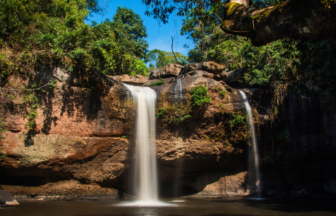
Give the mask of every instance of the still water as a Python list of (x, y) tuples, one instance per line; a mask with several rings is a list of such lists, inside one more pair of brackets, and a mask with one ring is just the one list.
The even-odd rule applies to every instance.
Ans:
[(336, 215), (336, 201), (286, 201), (282, 202), (276, 201), (264, 201), (242, 200), (237, 201), (219, 200), (164, 200), (174, 206), (150, 207), (118, 206), (121, 202), (34, 202), (22, 203), (19, 207), (0, 209), (0, 216), (187, 216), (191, 215), (196, 216), (248, 216), (252, 215), (271, 216), (287, 216), (291, 215), (300, 216), (309, 216), (314, 215), (323, 216)]

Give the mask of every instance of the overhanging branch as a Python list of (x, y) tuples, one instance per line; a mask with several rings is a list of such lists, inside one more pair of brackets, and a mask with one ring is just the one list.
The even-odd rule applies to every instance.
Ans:
[(336, 3), (330, 3), (329, 5), (323, 4), (321, 0), (288, 0), (275, 6), (270, 7), (258, 10), (244, 5), (245, 0), (233, 0), (225, 5), (225, 19), (220, 26), (226, 33), (248, 37), (251, 39), (253, 44), (257, 46), (263, 45), (276, 40), (284, 38), (289, 38), (302, 40), (313, 39), (319, 39), (336, 38)]

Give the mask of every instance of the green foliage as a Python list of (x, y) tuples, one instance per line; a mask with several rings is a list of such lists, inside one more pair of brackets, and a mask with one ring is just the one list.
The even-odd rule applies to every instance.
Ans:
[(247, 116), (245, 115), (243, 115), (239, 113), (235, 114), (231, 114), (231, 119), (229, 120), (229, 124), (231, 128), (242, 125), (243, 125), (247, 126), (246, 125)]
[(198, 86), (196, 86), (192, 88), (189, 92), (189, 93), (191, 96), (190, 105), (193, 106), (200, 106), (205, 104), (209, 104), (211, 100), (210, 94), (209, 96), (208, 93), (208, 89), (206, 86), (202, 85)]
[(194, 44), (196, 45), (194, 49), (190, 50), (188, 54), (189, 60), (191, 62), (203, 62), (209, 60), (210, 48), (219, 44), (223, 41), (223, 33), (219, 26), (221, 19), (219, 18), (224, 16), (223, 3), (211, 4), (213, 5), (200, 1), (199, 1), (197, 7), (194, 7), (187, 12), (186, 13), (186, 19), (183, 20), (181, 31), (181, 35), (186, 35), (188, 39), (192, 39)]
[(117, 11), (113, 18), (113, 22), (108, 20), (99, 24), (93, 22), (91, 26), (83, 22), (90, 13), (90, 10), (96, 12), (100, 10), (96, 0), (76, 0), (72, 1), (64, 0), (50, 0), (46, 1), (36, 0), (14, 0), (12, 1), (0, 1), (0, 49), (0, 56), (1, 76), (3, 77), (13, 72), (30, 73), (32, 74), (36, 67), (56, 64), (64, 67), (71, 72), (75, 71), (88, 72), (97, 71), (107, 74), (139, 74), (146, 75), (147, 71), (143, 60), (146, 55), (148, 45), (144, 38), (147, 37), (146, 30), (139, 15), (135, 14), (132, 10), (118, 7)]
[[(145, 58), (148, 46), (148, 44), (145, 39), (147, 36), (146, 29), (140, 16), (136, 14), (130, 9), (118, 7), (117, 11), (113, 18), (113, 22), (106, 21), (111, 27), (114, 33), (117, 46), (116, 52), (114, 56), (116, 63), (116, 67), (115, 71), (119, 74), (127, 73), (128, 74), (136, 73), (132, 67), (138, 68), (140, 63), (138, 61)], [(144, 71), (144, 62), (142, 62), (140, 71), (142, 75), (145, 75), (147, 71)]]
[[(158, 19), (164, 23), (167, 23), (170, 14), (177, 10), (177, 15), (181, 16), (185, 16), (188, 12), (194, 8), (200, 8), (200, 10), (205, 12), (206, 10), (211, 12), (216, 9), (216, 11), (220, 12), (221, 5), (224, 5), (229, 0), (169, 0), (171, 1), (165, 0), (143, 0), (143, 3), (147, 5), (149, 10), (148, 10), (144, 13), (149, 16), (151, 15), (156, 19)], [(221, 15), (220, 13), (218, 14)]]
[(220, 93), (223, 97), (224, 98), (227, 91), (225, 89), (221, 91), (220, 92)]
[(4, 127), (5, 125), (5, 122), (3, 118), (0, 118), (0, 139), (4, 139), (3, 138), (2, 134), (7, 131), (6, 130)]
[(278, 113), (278, 111), (277, 106), (276, 108), (274, 105), (273, 110), (274, 115), (277, 115)]
[(164, 124), (172, 124), (170, 123), (177, 125), (182, 122), (188, 121), (188, 120), (193, 117), (189, 114), (192, 111), (188, 108), (184, 110), (176, 108), (175, 106), (167, 106), (165, 107), (159, 108), (156, 118), (159, 119), (161, 119)]
[(160, 80), (162, 81), (157, 81), (150, 84), (150, 86), (156, 86), (161, 85), (166, 83), (167, 82)]
[(121, 136), (121, 138), (127, 139), (127, 137), (125, 136)]
[(26, 127), (30, 130), (34, 129), (36, 125), (35, 119), (39, 116), (38, 115), (37, 109), (39, 108), (38, 103), (39, 101), (35, 93), (36, 92), (27, 91), (22, 97), (22, 99), (25, 105), (29, 107), (28, 109), (29, 109), (28, 113), (26, 116), (28, 120), (27, 124), (26, 122)]
[(148, 52), (146, 59), (147, 62), (150, 62), (151, 68), (160, 68), (164, 66), (172, 63), (176, 64), (185, 65), (188, 63), (187, 57), (183, 55), (178, 52), (175, 52), (175, 57), (176, 55), (177, 63), (174, 56), (172, 52), (168, 52), (157, 49), (155, 49)]
[(330, 39), (328, 40), (320, 40), (322, 41), (310, 40), (301, 42), (298, 46), (302, 54), (301, 59), (301, 65), (299, 69), (300, 82), (305, 84), (306, 89), (302, 88), (298, 89), (302, 95), (308, 90), (310, 96), (318, 88), (321, 93), (325, 96), (332, 106), (336, 106), (336, 66), (335, 62), (336, 56), (336, 39)]
[(283, 142), (289, 142), (290, 138), (290, 134), (288, 130), (286, 130), (280, 133), (276, 136), (276, 140)]
[(223, 38), (222, 42), (209, 48), (208, 60), (211, 60), (220, 63), (225, 63), (225, 64), (230, 70), (237, 69), (243, 67), (245, 62), (243, 53), (242, 51), (244, 47), (248, 45), (252, 46), (252, 45), (248, 39), (241, 37), (228, 35), (230, 36), (223, 37)]
[(245, 76), (245, 80), (251, 84), (254, 85), (254, 84), (272, 87), (273, 89), (277, 89), (281, 85), (287, 84), (297, 78), (297, 70), (300, 63), (300, 57), (301, 53), (296, 46), (297, 42), (290, 40), (279, 40), (258, 48), (250, 45), (244, 47), (243, 52), (244, 57), (245, 61), (245, 65), (248, 69), (248, 72)]

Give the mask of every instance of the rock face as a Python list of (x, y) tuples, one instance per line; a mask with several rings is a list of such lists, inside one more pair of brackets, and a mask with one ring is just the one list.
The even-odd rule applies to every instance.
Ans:
[[(33, 198), (33, 194), (46, 199), (69, 199), (65, 191), (73, 192), (78, 199), (87, 197), (81, 190), (87, 186), (93, 185), (94, 194), (105, 194), (97, 187), (107, 187), (129, 192), (127, 177), (133, 165), (134, 127), (134, 121), (135, 108), (128, 92), (121, 84), (116, 83), (108, 87), (104, 93), (89, 92), (84, 87), (80, 87), (83, 78), (78, 78), (69, 81), (57, 83), (57, 87), (53, 92), (39, 95), (40, 105), (36, 122), (36, 128), (30, 132), (26, 127), (27, 120), (24, 113), (19, 112), (23, 104), (19, 102), (13, 105), (6, 97), (1, 97), (1, 116), (5, 117), (7, 131), (4, 134), (4, 139), (0, 140), (2, 148), (2, 154), (6, 155), (1, 162), (0, 183), (4, 185), (26, 185), (22, 187), (6, 186), (16, 197), (23, 200)], [(199, 85), (207, 86), (213, 99), (210, 105), (198, 110), (194, 110), (195, 119), (183, 125), (189, 128), (183, 135), (175, 134), (180, 127), (173, 128), (158, 126), (157, 152), (160, 170), (160, 180), (164, 185), (172, 180), (169, 171), (175, 169), (175, 164), (182, 159), (184, 164), (183, 173), (179, 178), (189, 178), (196, 173), (201, 173), (207, 170), (208, 166), (218, 167), (227, 166), (228, 170), (237, 168), (242, 171), (246, 165), (238, 164), (230, 165), (229, 159), (241, 161), (243, 156), (241, 147), (234, 148), (218, 142), (212, 142), (206, 138), (214, 125), (204, 125), (197, 123), (204, 120), (213, 122), (216, 115), (226, 110), (231, 112), (243, 110), (243, 104), (237, 92), (229, 93), (223, 98), (218, 91), (226, 89), (222, 84), (212, 79), (213, 75), (203, 71), (195, 71), (185, 75), (183, 79), (183, 97), (188, 98), (188, 90)], [(152, 87), (157, 91), (161, 105), (174, 103), (174, 94), (171, 90), (175, 88), (176, 80), (168, 77), (165, 85)], [(174, 65), (167, 66), (166, 74), (179, 74), (181, 68)], [(186, 183), (180, 186), (192, 188), (197, 191), (195, 187)], [(116, 193), (109, 191), (106, 196), (115, 197)], [(71, 182), (71, 187), (66, 186), (66, 182)], [(196, 117), (199, 110), (203, 115)], [(181, 105), (186, 104), (188, 100), (184, 100)], [(236, 152), (234, 156), (230, 156), (231, 152)], [(29, 186), (40, 186), (33, 189)], [(219, 108), (219, 102), (224, 104)], [(168, 72), (173, 66), (173, 71)], [(56, 181), (56, 185), (50, 184)]]
[(4, 188), (20, 200), (25, 201), (47, 201), (70, 200), (104, 200), (125, 199), (129, 197), (127, 194), (122, 193), (115, 189), (109, 188), (103, 188), (96, 184), (82, 184), (78, 181), (72, 180), (66, 180), (55, 183), (48, 183), (44, 185), (36, 187), (12, 186), (5, 185)]
[[(84, 192), (85, 185), (96, 194), (105, 194), (100, 187), (107, 187), (131, 193), (127, 176), (132, 175), (134, 138), (134, 117), (135, 109), (129, 93), (121, 84), (116, 83), (112, 85), (103, 93), (90, 92), (80, 86), (80, 79), (76, 79), (74, 86), (66, 82), (58, 82), (55, 92), (39, 95), (40, 103), (39, 113), (34, 131), (28, 131), (25, 125), (27, 120), (24, 115), (17, 111), (22, 104), (18, 103), (12, 106), (6, 98), (1, 99), (1, 115), (5, 117), (7, 131), (0, 143), (3, 148), (2, 154), (6, 155), (1, 162), (0, 182), (20, 200), (30, 199), (34, 196), (49, 200), (69, 199), (68, 193), (74, 193), (78, 199), (87, 198)], [(160, 182), (169, 188), (173, 181), (170, 172), (174, 172), (176, 163), (183, 161), (183, 175), (178, 175), (179, 179), (199, 178), (197, 173), (206, 172), (209, 166), (219, 170), (226, 166), (226, 170), (243, 171), (246, 166), (243, 151), (244, 145), (233, 147), (218, 141), (212, 141), (209, 137), (218, 125), (215, 121), (217, 115), (223, 115), (224, 111), (231, 113), (245, 110), (241, 99), (236, 91), (226, 93), (225, 97), (218, 92), (225, 89), (224, 85), (212, 79), (213, 74), (203, 71), (195, 71), (185, 75), (183, 79), (183, 99), (180, 106), (188, 105), (189, 89), (199, 85), (204, 85), (208, 87), (212, 100), (210, 104), (199, 109), (193, 109), (193, 119), (178, 126), (165, 126), (158, 122), (157, 143), (157, 153), (159, 162)], [(158, 92), (160, 108), (163, 104), (171, 105), (175, 103), (174, 89), (176, 84), (175, 78), (167, 78), (166, 84), (152, 87)], [(186, 183), (178, 185), (188, 194), (196, 192), (203, 186)], [(108, 191), (105, 196), (117, 198), (116, 192)], [(21, 187), (7, 186), (9, 185), (25, 185)], [(210, 122), (204, 125), (200, 122)], [(180, 71), (181, 68), (170, 65), (173, 66)], [(187, 130), (180, 130), (181, 126)], [(71, 186), (67, 187), (67, 181)]]
[[(200, 192), (191, 196), (191, 197), (204, 198), (230, 197), (233, 196), (244, 196), (249, 195), (249, 190), (246, 189), (246, 184), (247, 172), (243, 172), (233, 175), (228, 175), (216, 173), (213, 175), (209, 174), (199, 177), (196, 182), (194, 182), (195, 186)], [(207, 185), (204, 189), (202, 185)], [(213, 182), (215, 183), (208, 183)]]
[(126, 74), (122, 75), (116, 76), (108, 76), (120, 82), (126, 83), (127, 84), (138, 85), (142, 85), (148, 81), (149, 79), (150, 78), (145, 76), (139, 75), (137, 75), (133, 77)]
[[(19, 200), (46, 200), (101, 199), (118, 199), (134, 192), (129, 181), (133, 177), (135, 136), (134, 120), (135, 106), (130, 94), (123, 85), (103, 77), (104, 82), (96, 81), (97, 92), (85, 87), (86, 77), (67, 77), (65, 81), (60, 81), (54, 91), (38, 94), (39, 106), (35, 130), (27, 130), (26, 108), (18, 94), (16, 100), (9, 100), (4, 93), (0, 95), (0, 116), (5, 118), (7, 130), (0, 142), (1, 154), (6, 155), (0, 163), (0, 183)], [(247, 181), (249, 177), (248, 166), (249, 136), (244, 118), (245, 114), (244, 104), (236, 89), (230, 87), (222, 81), (215, 81), (217, 74), (222, 80), (226, 75), (224, 66), (207, 63), (191, 63), (182, 70), (180, 66), (170, 65), (156, 73), (144, 85), (159, 81), (163, 73), (165, 84), (151, 87), (157, 92), (157, 135), (156, 139), (160, 190), (162, 196), (172, 197), (190, 195), (197, 197), (215, 197), (244, 196), (254, 191)], [(322, 104), (321, 99), (311, 100), (293, 96), (287, 96), (282, 108), (267, 107), (268, 94), (259, 89), (247, 89), (246, 92), (251, 103), (258, 136), (262, 188), (265, 193), (285, 197), (300, 197), (305, 194), (334, 193), (336, 141), (335, 130), (335, 113)], [(191, 106), (191, 89), (200, 86), (207, 86), (210, 102), (198, 106)], [(183, 88), (179, 90), (177, 79)], [(1, 88), (5, 93), (7, 88)]]
[(155, 79), (171, 77), (177, 77), (180, 73), (183, 67), (183, 66), (175, 64), (170, 64), (161, 68), (153, 70), (150, 76), (150, 79)]
[(191, 63), (187, 65), (186, 66), (183, 72), (183, 73), (187, 73), (191, 71), (198, 70), (203, 70), (212, 73), (216, 75), (217, 74), (221, 74), (226, 68), (226, 66), (213, 62), (204, 62), (202, 63)]

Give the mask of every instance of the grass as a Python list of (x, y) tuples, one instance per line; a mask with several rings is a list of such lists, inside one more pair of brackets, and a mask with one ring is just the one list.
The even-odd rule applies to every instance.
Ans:
[(166, 82), (161, 80), (161, 81), (154, 82), (149, 85), (151, 86), (156, 86), (161, 85), (166, 83)]

